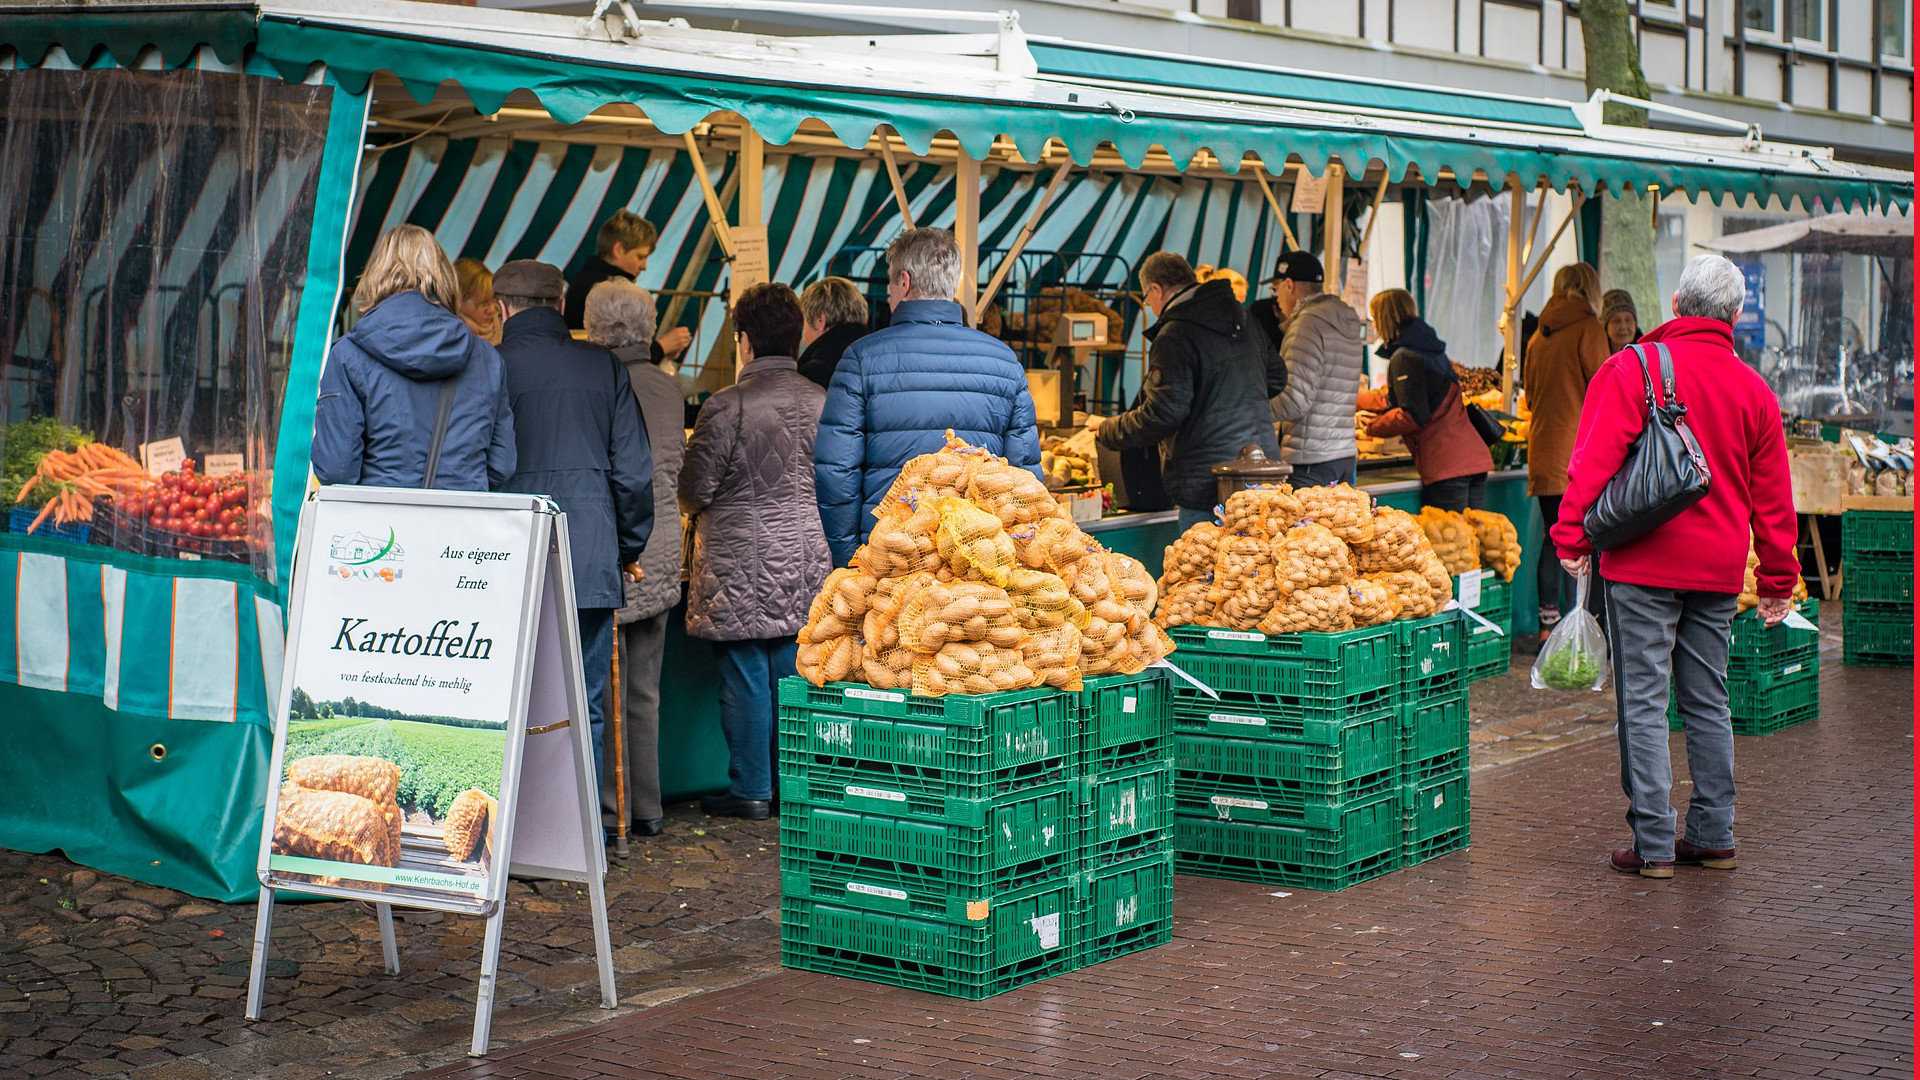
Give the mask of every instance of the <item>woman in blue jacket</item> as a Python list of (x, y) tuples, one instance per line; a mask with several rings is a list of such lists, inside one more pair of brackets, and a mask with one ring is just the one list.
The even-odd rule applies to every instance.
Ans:
[(484, 491), (499, 487), (516, 469), (516, 449), (502, 361), (494, 347), (472, 333), (458, 314), (459, 288), (453, 265), (430, 233), (416, 225), (401, 225), (380, 236), (353, 295), (360, 319), (349, 333), (334, 342), (321, 377), (310, 458), (315, 476), (324, 484)]

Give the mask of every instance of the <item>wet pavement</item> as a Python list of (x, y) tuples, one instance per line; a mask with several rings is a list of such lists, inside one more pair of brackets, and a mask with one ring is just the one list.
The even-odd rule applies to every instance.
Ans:
[(482, 922), (430, 913), (401, 919), (402, 975), (383, 976), (373, 919), (355, 905), (323, 902), (280, 909), (275, 950), (299, 969), (271, 980), (263, 1022), (242, 1019), (252, 907), (215, 904), (85, 871), (57, 857), (0, 852), (0, 1077), (135, 1075), (143, 1080), (400, 1076), (442, 1064), (441, 1077), (1127, 1077), (1849, 1077), (1912, 1075), (1912, 671), (1843, 668), (1828, 642), (1823, 720), (1762, 739), (1738, 740), (1742, 869), (1729, 873), (1684, 868), (1670, 883), (1611, 874), (1601, 860), (1625, 835), (1608, 696), (1548, 697), (1525, 689), (1525, 671), (1474, 688), (1474, 847), (1333, 895), (1180, 877), (1172, 943), (975, 1004), (778, 968), (777, 824), (706, 819), (688, 805), (671, 811), (668, 834), (615, 861), (610, 888), (621, 1007), (600, 1010), (583, 895), (570, 883), (514, 883), (491, 1059), (465, 1061)]

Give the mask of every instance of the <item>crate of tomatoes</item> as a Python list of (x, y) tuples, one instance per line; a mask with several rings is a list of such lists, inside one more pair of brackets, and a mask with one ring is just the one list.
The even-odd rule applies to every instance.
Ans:
[(161, 474), (150, 488), (132, 497), (121, 499), (115, 507), (117, 546), (133, 549), (134, 543), (148, 555), (176, 558), (203, 558), (240, 562), (249, 561), (249, 482), (243, 473), (213, 477), (196, 474), (194, 460), (186, 459), (178, 471)]

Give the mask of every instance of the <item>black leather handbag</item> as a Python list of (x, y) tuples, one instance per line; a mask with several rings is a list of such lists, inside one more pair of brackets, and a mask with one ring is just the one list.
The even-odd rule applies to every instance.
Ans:
[(1647, 417), (1642, 432), (1636, 437), (1619, 469), (1584, 516), (1584, 528), (1591, 546), (1600, 552), (1616, 548), (1663, 525), (1708, 495), (1711, 476), (1709, 466), (1695, 436), (1685, 423), (1686, 405), (1676, 400), (1671, 356), (1665, 344), (1655, 343), (1660, 371), (1660, 393), (1657, 397), (1645, 346), (1631, 346), (1640, 361), (1646, 393)]

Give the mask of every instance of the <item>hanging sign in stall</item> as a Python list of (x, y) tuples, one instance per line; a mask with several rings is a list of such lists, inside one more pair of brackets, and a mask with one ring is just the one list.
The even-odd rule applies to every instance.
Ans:
[(589, 886), (606, 1005), (614, 1001), (604, 897), (604, 864), (564, 520), (539, 496), (333, 487), (321, 489), (304, 508), (296, 555), (289, 637), (259, 861), (261, 891), (248, 1017), (258, 1018), (274, 891), (289, 890), (370, 901), (376, 905), (388, 972), (399, 970), (390, 912), (393, 905), (481, 915), (489, 919), (474, 1037), (475, 1054), (485, 1051), (508, 873), (582, 881)]
[(1302, 168), (1296, 172), (1290, 207), (1291, 212), (1317, 214), (1323, 212), (1327, 195), (1329, 174), (1315, 177)]

